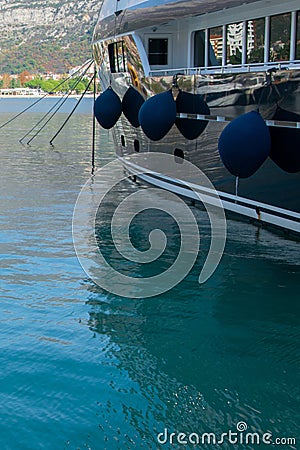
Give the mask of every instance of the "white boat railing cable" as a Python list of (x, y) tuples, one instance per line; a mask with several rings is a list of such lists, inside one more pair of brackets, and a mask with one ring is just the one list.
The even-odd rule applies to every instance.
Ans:
[(41, 124), (48, 115), (54, 110), (50, 117), (36, 132), (28, 141), (27, 144), (29, 146), (32, 141), (45, 127), (58, 111), (63, 105), (69, 97), (71, 93), (76, 87), (90, 68), (94, 61), (92, 59), (90, 63), (84, 70), (84, 71), (81, 75), (69, 89), (69, 91), (60, 98), (55, 103), (41, 119), (19, 140), (20, 143), (33, 131), (37, 128), (37, 126)]
[(232, 65), (230, 64), (213, 66), (193, 67), (182, 67), (170, 69), (155, 69), (149, 71), (149, 76), (171, 76), (175, 73), (179, 73), (181, 75), (206, 75), (223, 74), (255, 72), (261, 72), (266, 71), (272, 68), (279, 70), (291, 70), (300, 69), (300, 60), (288, 60), (290, 61), (268, 62), (259, 63), (237, 64)]
[[(12, 122), (38, 103), (42, 100), (49, 95), (49, 93), (45, 93), (42, 97), (38, 99), (30, 105), (24, 109), (7, 121), (1, 125), (0, 124), (0, 129), (4, 128), (4, 127)], [(92, 61), (94, 61), (91, 59), (87, 61), (81, 66), (75, 72), (59, 83), (56, 87), (57, 88), (64, 84), (65, 82), (74, 77), (74, 75), (78, 74), (84, 67)]]

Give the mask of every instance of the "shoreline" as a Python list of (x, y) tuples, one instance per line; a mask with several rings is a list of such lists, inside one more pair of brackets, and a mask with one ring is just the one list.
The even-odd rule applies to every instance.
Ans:
[[(19, 98), (29, 99), (48, 98), (60, 98), (65, 97), (62, 95), (53, 94), (43, 95), (34, 95), (36, 94), (30, 95), (13, 94), (11, 95), (1, 95), (0, 93), (0, 99), (15, 99), (13, 98), (21, 99)], [(79, 99), (81, 96), (81, 94), (71, 94), (67, 97), (70, 98), (74, 98)], [(95, 94), (86, 94), (85, 93), (84, 98), (93, 98)]]

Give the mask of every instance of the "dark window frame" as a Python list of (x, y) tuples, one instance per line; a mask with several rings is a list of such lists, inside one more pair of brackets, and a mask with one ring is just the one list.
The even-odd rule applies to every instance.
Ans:
[[(229, 61), (229, 56), (228, 47), (229, 43), (228, 34), (228, 27), (236, 23), (226, 23), (226, 37), (223, 36), (223, 47), (226, 43), (226, 48), (222, 50), (227, 53), (226, 62), (223, 61), (226, 58), (222, 57), (222, 63), (225, 66), (238, 65), (240, 66), (256, 64), (267, 64), (271, 62), (278, 63), (282, 62), (286, 63), (294, 60), (299, 61), (300, 57), (300, 24), (300, 10), (288, 11), (283, 13), (257, 17), (248, 20), (237, 22), (237, 24), (245, 24), (242, 34), (243, 48), (246, 41), (247, 51), (237, 56), (241, 59)], [(209, 68), (212, 64), (212, 48), (211, 42), (207, 43), (207, 39), (210, 40), (210, 35), (212, 30), (219, 27), (209, 27), (196, 30), (192, 33), (193, 39), (193, 55), (194, 67)], [(248, 48), (248, 41), (251, 32), (257, 32), (256, 25), (260, 31), (260, 35), (254, 35), (250, 37), (254, 39), (253, 47), (250, 51)], [(294, 20), (294, 32), (292, 27), (293, 14), (297, 16)], [(251, 31), (250, 26), (251, 21), (254, 29)], [(262, 37), (265, 42), (260, 42)], [(245, 30), (247, 34), (245, 38)], [(252, 61), (253, 57), (256, 60)]]
[(148, 60), (150, 66), (168, 66), (169, 62), (169, 37), (148, 37)]
[(111, 73), (123, 73), (127, 71), (127, 60), (125, 48), (125, 43), (122, 39), (121, 41), (113, 42), (109, 44), (108, 45), (108, 53), (109, 57), (110, 69)]

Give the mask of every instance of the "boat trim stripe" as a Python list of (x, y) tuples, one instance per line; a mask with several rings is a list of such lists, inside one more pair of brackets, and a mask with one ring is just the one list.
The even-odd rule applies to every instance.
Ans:
[[(216, 194), (220, 197), (224, 208), (243, 215), (289, 229), (300, 233), (300, 214), (295, 212), (263, 203), (254, 201), (243, 197), (237, 196), (220, 191), (216, 191), (182, 180), (172, 178), (149, 170), (130, 162), (124, 158), (119, 156), (119, 158), (129, 171), (150, 184), (155, 184), (165, 189), (172, 190), (177, 193), (184, 196), (196, 200), (200, 199), (194, 191), (198, 192), (204, 202), (217, 205)], [(141, 170), (145, 170), (146, 173), (140, 173)]]
[[(182, 119), (195, 120), (215, 122), (228, 123), (235, 119), (231, 117), (230, 117), (215, 115), (206, 115), (187, 113), (178, 113), (176, 116), (177, 118)], [(266, 125), (268, 126), (285, 128), (300, 129), (300, 122), (291, 121), (269, 120), (265, 120)]]

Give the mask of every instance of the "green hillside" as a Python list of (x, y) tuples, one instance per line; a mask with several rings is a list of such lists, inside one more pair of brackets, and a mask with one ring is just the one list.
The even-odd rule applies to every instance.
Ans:
[(91, 43), (93, 30), (98, 16), (101, 2), (97, 0), (82, 0), (76, 3), (65, 0), (54, 0), (46, 3), (39, 0), (26, 1), (22, 0), (0, 0), (0, 19), (1, 23), (0, 46), (0, 74), (18, 74), (26, 70), (32, 73), (47, 73), (45, 72), (65, 73), (72, 67), (82, 64), (91, 57)]
[(15, 45), (0, 54), (1, 73), (18, 74), (26, 70), (32, 73), (47, 73), (51, 72), (58, 73), (65, 73), (72, 67), (83, 64), (87, 59), (91, 58), (91, 35), (86, 35), (79, 39), (73, 42), (70, 35), (70, 42), (67, 46), (54, 42), (50, 42), (40, 43), (34, 40), (25, 45), (19, 46)]

